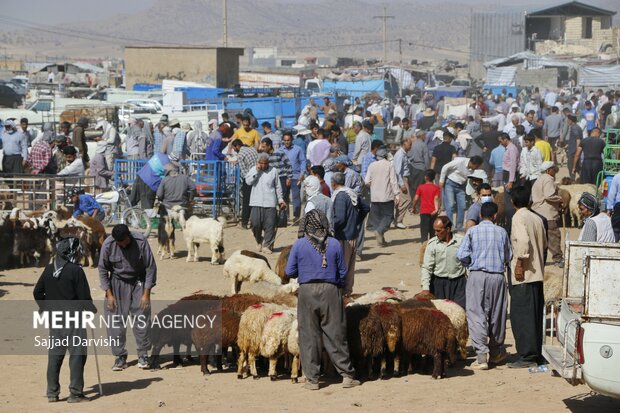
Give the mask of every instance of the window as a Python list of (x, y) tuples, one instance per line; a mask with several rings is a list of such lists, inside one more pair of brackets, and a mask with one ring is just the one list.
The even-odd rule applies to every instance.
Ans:
[(582, 17), (582, 38), (585, 39), (591, 39), (592, 37), (592, 17)]

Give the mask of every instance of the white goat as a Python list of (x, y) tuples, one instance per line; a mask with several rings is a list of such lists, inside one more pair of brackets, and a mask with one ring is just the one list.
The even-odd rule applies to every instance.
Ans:
[(221, 217), (217, 220), (210, 218), (200, 218), (196, 216), (192, 216), (186, 221), (183, 229), (183, 233), (186, 243), (188, 249), (187, 262), (192, 261), (192, 255), (194, 262), (198, 261), (198, 251), (200, 244), (208, 242), (210, 244), (212, 253), (211, 260), (211, 264), (215, 265), (221, 262), (224, 258), (224, 250), (223, 227), (226, 220)]
[(226, 261), (224, 265), (223, 272), (225, 276), (231, 279), (232, 285), (231, 290), (232, 294), (237, 294), (241, 288), (241, 284), (245, 281), (255, 283), (261, 281), (265, 281), (272, 284), (281, 285), (281, 280), (276, 273), (269, 268), (266, 262), (261, 259), (249, 257), (241, 254), (240, 251), (236, 251)]

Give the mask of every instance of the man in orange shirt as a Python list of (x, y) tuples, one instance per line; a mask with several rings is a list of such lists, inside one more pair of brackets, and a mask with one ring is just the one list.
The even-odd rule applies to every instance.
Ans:
[(237, 129), (233, 135), (232, 140), (236, 139), (240, 139), (244, 145), (248, 146), (258, 148), (260, 141), (261, 137), (257, 130), (251, 127), (251, 121), (249, 117), (242, 117), (242, 128)]

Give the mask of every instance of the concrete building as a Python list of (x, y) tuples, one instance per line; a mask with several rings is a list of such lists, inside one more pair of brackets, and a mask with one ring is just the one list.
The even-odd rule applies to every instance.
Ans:
[(529, 50), (541, 54), (553, 53), (558, 54), (594, 54), (600, 51), (616, 52), (617, 44), (614, 35), (617, 36), (619, 30), (612, 28), (612, 19), (616, 12), (599, 8), (581, 2), (574, 1), (534, 11), (517, 11), (502, 13), (473, 13), (472, 18), (470, 36), (470, 59), (471, 75), (476, 78), (484, 77), (484, 62), (513, 55), (520, 52)]
[(207, 83), (219, 88), (233, 88), (239, 81), (239, 57), (244, 55), (244, 48), (196, 47), (133, 46), (127, 46), (124, 51), (125, 73), (125, 82), (128, 89), (132, 88), (134, 83), (159, 83), (164, 79), (172, 79), (196, 82)]

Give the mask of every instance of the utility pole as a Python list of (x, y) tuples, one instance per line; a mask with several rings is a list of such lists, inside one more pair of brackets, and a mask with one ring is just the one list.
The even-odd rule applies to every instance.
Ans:
[(387, 13), (387, 8), (388, 7), (384, 6), (384, 11), (382, 16), (373, 16), (374, 19), (382, 19), (383, 27), (383, 63), (386, 64), (387, 62), (387, 20), (390, 19), (395, 19), (395, 16), (388, 16)]
[(224, 47), (228, 47), (228, 40), (227, 19), (227, 0), (223, 0), (223, 45)]

